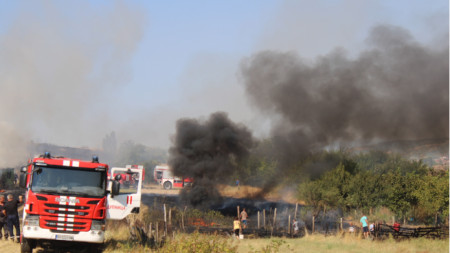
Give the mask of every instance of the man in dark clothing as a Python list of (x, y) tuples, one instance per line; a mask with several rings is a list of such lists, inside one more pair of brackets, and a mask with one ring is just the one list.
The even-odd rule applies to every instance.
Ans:
[(2, 231), (3, 230), (6, 241), (7, 240), (9, 236), (9, 233), (6, 222), (6, 213), (4, 207), (5, 201), (5, 197), (4, 195), (0, 195), (0, 238), (1, 240), (3, 236)]
[(13, 225), (16, 229), (16, 237), (18, 243), (20, 240), (20, 228), (18, 212), (17, 210), (19, 203), (22, 203), (22, 196), (19, 196), (19, 200), (14, 200), (13, 196), (14, 195), (10, 194), (7, 197), (8, 201), (5, 203), (5, 207), (7, 224), (9, 230), (9, 234), (12, 240), (14, 241)]

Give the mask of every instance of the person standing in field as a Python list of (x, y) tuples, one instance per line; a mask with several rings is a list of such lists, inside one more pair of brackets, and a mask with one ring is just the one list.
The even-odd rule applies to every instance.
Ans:
[(237, 216), (234, 220), (233, 225), (235, 235), (238, 240), (239, 238), (239, 236), (241, 228), (241, 224), (238, 217)]
[[(17, 209), (19, 204), (22, 203), (22, 196), (19, 196), (19, 200), (14, 200), (14, 198), (12, 194), (7, 195), (7, 200), (8, 200), (5, 204), (5, 209), (7, 218), (6, 218), (9, 231), (9, 236), (13, 242), (15, 238), (18, 243), (20, 240), (20, 229), (19, 218)], [(13, 227), (15, 227), (16, 231), (16, 237), (14, 235), (13, 231)]]
[(371, 223), (369, 226), (369, 231), (370, 235), (372, 235), (373, 237), (374, 233), (374, 223)]
[(355, 227), (354, 227), (352, 222), (350, 222), (350, 225), (348, 229), (349, 233), (352, 233), (352, 235), (355, 231)]
[(5, 202), (5, 197), (4, 195), (0, 195), (0, 238), (1, 240), (3, 236), (2, 231), (3, 229), (5, 240), (7, 240), (9, 236), (9, 233), (6, 221), (6, 212), (4, 208)]
[(293, 223), (292, 225), (293, 229), (293, 233), (294, 237), (298, 235), (299, 230), (299, 226), (297, 220), (295, 219), (293, 219)]
[(368, 238), (369, 231), (368, 226), (368, 222), (367, 218), (363, 213), (363, 215), (360, 220), (361, 225), (362, 227), (363, 233), (365, 238)]
[(243, 210), (240, 215), (241, 217), (241, 219), (244, 229), (247, 228), (247, 221), (248, 215), (245, 208), (243, 208)]

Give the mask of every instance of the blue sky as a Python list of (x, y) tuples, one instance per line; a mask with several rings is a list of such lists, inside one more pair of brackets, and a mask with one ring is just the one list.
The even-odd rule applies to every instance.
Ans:
[(356, 55), (365, 48), (364, 41), (370, 28), (378, 24), (397, 25), (409, 30), (419, 42), (432, 44), (436, 34), (448, 31), (448, 1), (402, 0), (381, 0), (259, 1), (91, 1), (15, 1), (1, 0), (0, 5), (0, 69), (0, 127), (0, 138), (41, 141), (62, 145), (100, 147), (102, 138), (114, 130), (120, 140), (130, 139), (146, 145), (167, 148), (170, 144), (170, 136), (174, 133), (176, 120), (183, 117), (203, 118), (218, 110), (228, 112), (231, 119), (246, 124), (259, 136), (266, 134), (271, 122), (259, 113), (248, 102), (239, 79), (239, 66), (242, 60), (262, 50), (293, 51), (306, 59), (314, 60), (318, 56), (327, 54), (337, 47), (342, 47), (351, 55)]

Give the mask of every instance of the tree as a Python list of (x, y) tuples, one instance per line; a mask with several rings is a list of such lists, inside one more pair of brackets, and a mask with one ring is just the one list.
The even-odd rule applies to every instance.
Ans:
[(413, 173), (409, 173), (403, 176), (400, 170), (390, 172), (384, 176), (385, 186), (385, 192), (384, 194), (386, 197), (384, 204), (394, 212), (398, 216), (405, 217), (407, 212), (414, 206), (416, 206), (418, 201), (415, 195), (415, 191), (420, 184), (419, 181), (420, 176)]
[(423, 177), (420, 177), (418, 181), (417, 187), (413, 193), (413, 194), (418, 200), (418, 205), (423, 208), (425, 216), (436, 216), (440, 213), (444, 215), (444, 216), (448, 216), (449, 212), (448, 205), (449, 207), (449, 176), (448, 171), (439, 175), (433, 175), (429, 174)]
[(0, 189), (12, 189), (14, 185), (15, 176), (14, 171), (14, 169), (10, 168), (6, 169), (4, 169), (1, 171), (0, 182)]
[(384, 189), (382, 175), (375, 173), (371, 171), (365, 170), (366, 171), (361, 171), (352, 177), (349, 183), (349, 193), (348, 202), (351, 207), (358, 208), (367, 209), (371, 210), (381, 204), (383, 199)]
[(342, 163), (332, 170), (327, 172), (322, 176), (320, 180), (322, 185), (323, 192), (322, 194), (324, 199), (325, 205), (332, 208), (335, 207), (339, 207), (344, 208), (348, 206), (347, 200), (349, 193), (349, 187), (348, 187), (351, 175), (346, 169)]
[(322, 193), (323, 191), (321, 183), (318, 181), (308, 181), (298, 185), (298, 195), (297, 193), (298, 198), (303, 200), (308, 205), (313, 207), (314, 211), (314, 216), (317, 216), (320, 211), (321, 210), (322, 210), (324, 205)]

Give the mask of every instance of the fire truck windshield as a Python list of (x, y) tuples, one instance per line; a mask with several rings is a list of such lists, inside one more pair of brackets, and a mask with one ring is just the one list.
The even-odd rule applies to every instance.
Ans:
[(55, 167), (41, 167), (35, 166), (32, 177), (31, 190), (35, 192), (66, 195), (92, 197), (101, 197), (105, 195), (106, 179), (106, 172), (82, 169), (59, 168)]

